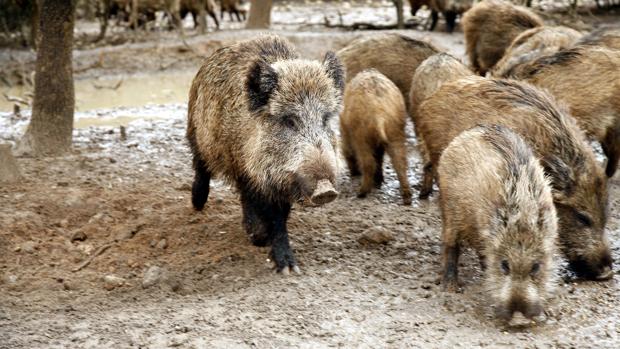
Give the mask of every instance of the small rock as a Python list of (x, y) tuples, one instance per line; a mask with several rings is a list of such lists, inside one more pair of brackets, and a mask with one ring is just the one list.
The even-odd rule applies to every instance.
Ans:
[(166, 239), (161, 239), (156, 245), (157, 248), (160, 249), (164, 249), (168, 247)]
[(21, 250), (28, 253), (33, 253), (35, 250), (37, 246), (37, 244), (33, 241), (27, 241), (21, 245)]
[(382, 227), (371, 227), (364, 231), (361, 237), (357, 240), (362, 244), (386, 244), (394, 239), (393, 234), (386, 229)]
[(17, 283), (18, 277), (15, 275), (6, 275), (5, 280), (5, 282), (9, 285), (13, 285)]
[(176, 188), (179, 191), (191, 191), (192, 189), (191, 185), (187, 183), (185, 183), (180, 186)]
[(103, 280), (104, 282), (104, 288), (109, 291), (117, 287), (124, 285), (125, 281), (126, 280), (122, 278), (111, 274), (104, 276)]
[(109, 160), (109, 162), (113, 164), (117, 162), (117, 160), (115, 159), (110, 157), (108, 160)]
[(152, 266), (147, 269), (143, 276), (142, 287), (144, 288), (148, 288), (160, 282), (165, 279), (167, 273), (166, 269), (156, 266)]
[(57, 186), (60, 187), (65, 187), (69, 186), (69, 183), (65, 181), (59, 181), (61, 182), (57, 182)]
[(71, 242), (78, 241), (84, 241), (87, 239), (87, 235), (81, 230), (76, 230), (71, 236), (70, 240)]
[(65, 219), (60, 220), (58, 224), (61, 228), (67, 228), (69, 224), (69, 223), (68, 219), (64, 218)]

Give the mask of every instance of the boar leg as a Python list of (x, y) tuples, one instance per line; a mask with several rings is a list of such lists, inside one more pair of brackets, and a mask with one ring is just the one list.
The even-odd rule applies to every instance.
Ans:
[(194, 180), (192, 187), (192, 203), (194, 208), (199, 211), (203, 209), (206, 202), (207, 202), (209, 194), (209, 189), (211, 174), (207, 169), (207, 163), (203, 160), (199, 154), (195, 153), (193, 159), (193, 166), (195, 171), (195, 175)]
[(287, 226), (286, 226), (291, 206), (288, 202), (273, 202), (264, 197), (264, 195), (258, 193), (247, 185), (241, 184), (239, 187), (241, 194), (241, 199), (243, 210), (243, 224), (253, 244), (257, 246), (264, 246), (271, 245), (272, 247), (270, 254), (276, 265), (277, 271), (287, 273), (291, 270), (298, 271), (295, 258), (289, 242)]
[(351, 146), (347, 137), (343, 137), (342, 148), (342, 152), (350, 172), (350, 177), (355, 177), (360, 175), (360, 172), (356, 158)]
[(423, 175), (422, 184), (419, 195), (419, 199), (427, 199), (433, 191), (433, 166), (431, 162), (429, 162), (424, 165), (423, 170)]
[(429, 29), (429, 31), (433, 31), (435, 29), (438, 19), (438, 12), (434, 10), (432, 10), (431, 13), (431, 23)]
[(393, 142), (388, 146), (387, 151), (390, 158), (393, 166), (398, 178), (400, 184), (402, 200), (405, 205), (411, 205), (411, 191), (407, 175), (407, 171), (408, 165), (406, 155), (406, 150), (404, 145), (400, 142)]
[(207, 10), (207, 11), (209, 15), (214, 21), (217, 29), (221, 28), (216, 14), (214, 10), (210, 9), (211, 10)]
[(457, 233), (453, 231), (449, 226), (449, 222), (447, 220), (443, 222), (442, 243), (442, 288), (446, 291), (454, 292), (458, 290), (458, 262), (460, 251), (460, 247), (457, 238)]
[(453, 11), (448, 11), (443, 13), (446, 21), (446, 25), (447, 31), (448, 33), (452, 33), (454, 30), (456, 25), (456, 21), (457, 13)]
[(378, 146), (375, 150), (373, 154), (376, 163), (376, 167), (373, 175), (374, 187), (378, 189), (380, 188), (384, 180), (383, 173), (383, 161), (385, 150), (384, 146)]
[(374, 178), (376, 171), (377, 165), (373, 149), (371, 149), (369, 145), (363, 145), (360, 149), (356, 149), (357, 159), (361, 170), (362, 176), (362, 181), (360, 189), (357, 197), (362, 198), (366, 197), (368, 193), (370, 193), (374, 184)]
[(263, 216), (258, 208), (257, 210), (256, 200), (249, 190), (241, 190), (241, 199), (243, 215), (243, 225), (246, 232), (248, 234), (253, 245), (263, 247), (271, 244), (270, 237), (268, 233), (269, 226), (269, 222), (265, 221)]
[(620, 124), (617, 124), (612, 127), (608, 129), (605, 138), (601, 144), (603, 151), (607, 157), (606, 174), (608, 177), (612, 177), (615, 173), (617, 168), (620, 155)]

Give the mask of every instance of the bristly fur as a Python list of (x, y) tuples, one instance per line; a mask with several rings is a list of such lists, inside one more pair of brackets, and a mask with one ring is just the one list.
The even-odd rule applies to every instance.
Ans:
[(539, 87), (547, 89), (570, 108), (571, 115), (575, 117), (580, 127), (591, 137), (599, 141), (608, 159), (606, 173), (608, 177), (614, 176), (620, 159), (620, 93), (620, 50), (616, 50), (594, 45), (578, 45), (573, 47), (514, 66), (509, 73), (511, 78), (523, 79)]
[(540, 57), (549, 55), (572, 46), (582, 37), (581, 33), (571, 28), (559, 26), (542, 26), (527, 30), (514, 39), (499, 62), (494, 67), (491, 72), (491, 75), (497, 77), (508, 77), (512, 75), (519, 65), (532, 61)]
[[(399, 89), (404, 97), (408, 97), (413, 73), (421, 62), (432, 55), (440, 52), (434, 46), (426, 42), (398, 34), (390, 33), (369, 36), (365, 36), (352, 42), (337, 52), (337, 55), (343, 63), (346, 70), (346, 82), (350, 81), (360, 72), (367, 69), (374, 68), (393, 82)], [(408, 105), (408, 99), (404, 100)], [(407, 105), (408, 111), (411, 106)]]
[(529, 29), (544, 25), (542, 19), (525, 7), (517, 6), (506, 1), (486, 0), (476, 4), (463, 15), (462, 23), (466, 46), (466, 51), (473, 70), (483, 76), (500, 60), (511, 43), (519, 34)]
[[(463, 131), (481, 123), (493, 123), (509, 127), (519, 134), (530, 144), (552, 181), (554, 202), (558, 208), (560, 227), (559, 233), (562, 251), (570, 261), (588, 266), (577, 272), (591, 278), (595, 275), (604, 274), (610, 267), (610, 248), (605, 234), (606, 214), (608, 202), (607, 180), (583, 134), (565, 108), (550, 95), (529, 84), (512, 80), (486, 79), (478, 77), (470, 77), (447, 83), (423, 102), (417, 110), (416, 133), (424, 148), (422, 154), (431, 169), (435, 168), (441, 154), (453, 138)], [(432, 173), (425, 171), (422, 192), (432, 192)]]
[[(536, 316), (547, 302), (555, 283), (556, 266), (553, 257), (556, 251), (557, 221), (549, 183), (542, 168), (528, 145), (516, 134), (506, 127), (495, 125), (480, 125), (462, 133), (453, 140), (441, 156), (438, 169), (440, 181), (443, 227), (444, 280), (451, 283), (456, 277), (456, 269), (446, 268), (451, 264), (456, 268), (461, 242), (475, 248), (485, 262), (485, 286), (500, 312), (507, 316), (518, 310), (527, 315)], [(510, 269), (507, 273), (501, 269), (504, 262)], [(541, 267), (532, 275), (534, 263)]]

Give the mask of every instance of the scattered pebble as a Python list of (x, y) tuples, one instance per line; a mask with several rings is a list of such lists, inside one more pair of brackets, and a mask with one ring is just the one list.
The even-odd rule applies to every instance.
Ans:
[(33, 241), (26, 241), (28, 242), (24, 242), (21, 246), (21, 250), (28, 253), (33, 253), (37, 247), (37, 244)]
[(87, 239), (87, 235), (81, 230), (76, 230), (71, 236), (70, 240), (71, 242), (78, 241), (84, 241)]
[(160, 249), (166, 249), (168, 245), (167, 244), (167, 240), (165, 239), (161, 239), (156, 245), (157, 248)]
[(364, 231), (361, 237), (357, 240), (362, 244), (386, 244), (394, 239), (393, 234), (386, 229), (382, 227), (371, 227)]
[(104, 284), (104, 288), (109, 291), (113, 289), (124, 285), (125, 281), (126, 280), (122, 278), (115, 275), (109, 274), (103, 277)]
[(150, 266), (146, 271), (143, 276), (142, 287), (144, 288), (148, 288), (160, 282), (165, 278), (167, 273), (166, 269), (156, 266)]

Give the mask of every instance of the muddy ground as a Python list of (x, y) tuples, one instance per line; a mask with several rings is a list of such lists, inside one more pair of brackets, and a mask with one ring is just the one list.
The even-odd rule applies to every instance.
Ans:
[[(340, 198), (321, 208), (295, 207), (289, 223), (292, 243), (303, 275), (287, 276), (275, 274), (266, 248), (252, 247), (241, 227), (241, 211), (236, 191), (218, 181), (212, 182), (211, 196), (204, 212), (194, 212), (190, 203), (191, 168), (189, 152), (184, 139), (187, 89), (203, 55), (222, 45), (258, 34), (242, 30), (229, 30), (188, 38), (189, 49), (169, 33), (148, 33), (144, 36), (160, 35), (159, 40), (80, 49), (75, 55), (77, 106), (73, 153), (64, 157), (43, 159), (18, 158), (23, 178), (18, 184), (0, 186), (0, 348), (141, 348), (396, 347), (446, 348), (450, 347), (617, 348), (620, 342), (620, 275), (607, 282), (584, 282), (565, 275), (545, 321), (526, 328), (512, 328), (494, 319), (480, 285), (481, 271), (470, 252), (462, 260), (463, 294), (443, 293), (435, 282), (439, 271), (440, 221), (436, 197), (426, 202), (415, 201), (411, 207), (401, 206), (397, 181), (388, 160), (385, 167), (387, 175), (383, 188), (362, 200), (354, 197), (358, 183), (343, 172), (339, 178)], [(277, 32), (291, 39), (305, 56), (318, 58), (328, 49), (337, 49), (356, 37), (373, 32), (300, 31), (280, 27)], [(11, 113), (12, 103), (0, 104), (0, 142), (15, 143), (27, 125), (29, 113), (25, 105), (19, 117)], [(620, 259), (620, 182), (616, 177), (610, 181), (611, 212), (607, 228), (616, 261)], [(0, 53), (5, 76), (28, 78), (33, 53), (12, 50)], [(407, 35), (428, 40), (456, 55), (463, 56), (463, 35), (404, 31)], [(420, 163), (413, 136), (409, 140), (410, 183), (419, 184)], [(383, 243), (365, 242), (363, 236), (380, 229), (390, 233)], [(4, 87), (1, 91), (28, 99), (28, 84), (24, 87)], [(284, 9), (274, 15), (276, 23), (290, 15)], [(126, 138), (120, 135), (120, 126), (126, 126)]]

